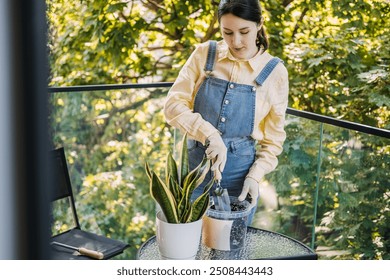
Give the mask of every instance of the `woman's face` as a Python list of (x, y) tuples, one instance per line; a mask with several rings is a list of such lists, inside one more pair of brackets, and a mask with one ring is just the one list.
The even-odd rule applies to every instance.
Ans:
[(245, 20), (232, 14), (226, 14), (221, 17), (220, 21), (220, 25), (223, 38), (227, 44), (233, 56), (239, 59), (249, 59), (255, 56), (258, 52), (258, 48), (256, 45), (257, 33), (261, 26), (256, 23), (252, 21)]

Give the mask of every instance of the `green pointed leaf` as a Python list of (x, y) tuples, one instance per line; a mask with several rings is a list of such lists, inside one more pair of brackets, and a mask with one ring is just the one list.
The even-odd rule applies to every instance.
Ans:
[(190, 201), (184, 192), (183, 194), (182, 192), (182, 196), (180, 200), (179, 199), (178, 210), (178, 214), (181, 221), (183, 218), (183, 217), (190, 207)]
[(166, 168), (166, 178), (172, 177), (171, 178), (178, 184), (179, 184), (179, 180), (177, 166), (175, 161), (173, 157), (171, 152), (169, 152), (167, 157)]
[(193, 222), (198, 220), (201, 219), (207, 210), (209, 206), (210, 195), (205, 193), (197, 199), (194, 203), (193, 208), (192, 206), (191, 216), (189, 216), (186, 222)]
[(178, 184), (172, 176), (169, 176), (168, 179), (168, 185), (170, 190), (174, 197), (176, 201), (180, 201), (182, 195), (181, 190)]
[(201, 166), (199, 171), (199, 175), (196, 179), (195, 177), (195, 182), (194, 189), (195, 189), (200, 185), (202, 184), (204, 180), (208, 173), (211, 166), (211, 161), (204, 157), (203, 161), (201, 162)]
[(183, 183), (182, 193), (182, 197), (179, 203), (178, 208), (179, 215), (182, 219), (191, 207), (190, 202), (192, 194), (195, 188), (199, 186), (204, 180), (205, 176), (206, 176), (210, 166), (210, 161), (205, 157), (200, 164), (187, 175)]
[(179, 222), (176, 209), (177, 207), (175, 199), (169, 189), (159, 177), (153, 171), (152, 176), (150, 183), (150, 192), (152, 196), (159, 204), (166, 218), (168, 223), (177, 223)]
[(180, 155), (180, 180), (179, 185), (183, 186), (182, 185), (186, 176), (188, 175), (189, 171), (189, 161), (188, 157), (187, 140), (187, 133), (183, 136), (182, 145)]
[(147, 175), (150, 181), (152, 178), (152, 173), (148, 163), (146, 161), (145, 164), (145, 170)]
[(182, 190), (186, 195), (186, 196), (190, 198), (192, 194), (194, 189), (198, 187), (204, 180), (210, 167), (210, 161), (205, 157), (204, 157), (201, 163), (193, 170), (187, 175), (184, 181), (183, 186), (183, 190)]
[[(169, 223), (185, 223), (190, 221), (194, 221), (202, 217), (208, 206), (209, 202), (209, 197), (208, 193), (214, 181), (215, 180), (210, 181), (204, 189), (206, 193), (202, 194), (200, 198), (196, 200), (195, 208), (191, 201), (191, 197), (194, 190), (196, 188), (203, 182), (210, 168), (211, 163), (205, 156), (200, 164), (193, 170), (189, 171), (187, 146), (186, 141), (187, 136), (184, 135), (182, 150), (182, 156), (180, 157), (181, 165), (180, 173), (178, 170), (176, 162), (170, 153), (168, 154), (166, 162), (165, 178), (165, 182), (151, 170), (149, 165), (146, 162), (145, 169), (147, 174), (151, 182), (150, 191), (153, 197), (160, 206)], [(181, 177), (183, 171), (186, 175), (185, 177)], [(181, 184), (179, 184), (179, 179)]]
[(192, 207), (192, 214), (189, 218), (188, 222), (192, 222), (198, 220), (203, 217), (204, 213), (205, 213), (209, 206), (209, 201), (210, 197), (209, 192), (212, 187), (213, 186), (215, 181), (213, 177), (207, 184), (204, 188), (203, 194), (200, 196), (193, 202)]
[(192, 215), (193, 208), (192, 207), (188, 207), (180, 219), (180, 220), (182, 223), (186, 223), (190, 222)]

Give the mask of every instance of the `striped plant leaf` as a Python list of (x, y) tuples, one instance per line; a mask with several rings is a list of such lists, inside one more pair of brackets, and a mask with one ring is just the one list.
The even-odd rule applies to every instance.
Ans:
[(201, 196), (198, 197), (193, 203), (191, 209), (192, 207), (192, 212), (190, 218), (189, 216), (187, 222), (191, 222), (196, 221), (202, 218), (207, 209), (208, 209), (210, 196), (209, 193), (210, 190), (214, 184), (215, 181), (213, 177), (207, 184), (204, 188), (204, 191)]
[(198, 199), (194, 201), (191, 213), (191, 216), (188, 217), (186, 221), (188, 223), (196, 221), (202, 218), (209, 206), (210, 194), (208, 193), (203, 193)]
[(182, 196), (181, 188), (179, 186), (177, 182), (173, 177), (169, 175), (168, 184), (169, 189), (175, 198), (176, 201), (180, 201)]
[(209, 160), (205, 157), (199, 165), (193, 170), (188, 174), (183, 183), (182, 193), (182, 197), (179, 203), (178, 207), (179, 219), (182, 221), (186, 221), (188, 217), (188, 211), (192, 208), (190, 202), (192, 194), (194, 189), (200, 185), (204, 180), (205, 176), (206, 176), (210, 166)]
[(152, 178), (152, 173), (149, 165), (146, 161), (145, 164), (145, 170), (147, 175), (150, 181)]
[(190, 205), (185, 211), (180, 219), (181, 222), (184, 223), (188, 223), (191, 217), (192, 217), (192, 213), (193, 209)]
[(205, 157), (204, 157), (201, 163), (193, 170), (188, 174), (184, 181), (182, 191), (186, 196), (190, 198), (195, 188), (197, 188), (204, 180), (210, 167), (210, 161)]
[(194, 189), (195, 189), (200, 185), (202, 184), (211, 166), (211, 161), (204, 157), (203, 161), (201, 163), (200, 174), (195, 181)]
[[(165, 169), (166, 174), (166, 178), (167, 180), (170, 176), (179, 186), (179, 179), (178, 174), (177, 165), (173, 157), (171, 152), (169, 152), (167, 157), (166, 166), (166, 171)], [(168, 185), (168, 182), (167, 183)]]
[(209, 191), (214, 182), (213, 179), (207, 184), (202, 195), (192, 203), (191, 199), (192, 193), (204, 180), (210, 168), (210, 161), (205, 157), (199, 165), (194, 170), (190, 171), (189, 166), (189, 162), (187, 146), (187, 134), (185, 134), (182, 141), (182, 146), (178, 165), (170, 152), (166, 157), (165, 182), (151, 169), (148, 163), (145, 163), (145, 170), (150, 182), (150, 192), (153, 198), (160, 206), (166, 218), (169, 223), (185, 223), (195, 221), (201, 218), (209, 206)]
[(179, 199), (178, 208), (179, 219), (182, 221), (183, 218), (190, 207), (190, 199), (185, 195), (187, 194), (182, 192), (182, 196), (180, 200)]
[(189, 162), (187, 144), (187, 133), (186, 133), (183, 138), (182, 143), (179, 162), (180, 170), (180, 175), (179, 179), (180, 179), (179, 185), (180, 185), (183, 187), (184, 178), (188, 175), (189, 171)]
[(152, 196), (159, 204), (166, 218), (168, 223), (179, 223), (177, 212), (177, 204), (174, 197), (169, 189), (153, 170), (150, 185), (150, 192)]

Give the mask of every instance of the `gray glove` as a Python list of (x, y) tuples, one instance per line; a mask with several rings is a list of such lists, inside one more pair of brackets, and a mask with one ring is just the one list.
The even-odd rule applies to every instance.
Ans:
[(212, 160), (213, 163), (210, 170), (214, 171), (214, 175), (216, 180), (219, 181), (222, 179), (222, 173), (225, 167), (226, 162), (227, 158), (227, 149), (218, 131), (212, 134), (212, 135), (208, 137), (207, 142), (207, 146), (206, 152), (207, 158)]
[(250, 208), (251, 208), (255, 207), (260, 194), (259, 189), (259, 183), (254, 179), (250, 177), (246, 177), (246, 178), (244, 182), (243, 189), (238, 199), (240, 201), (246, 200), (245, 199), (249, 193), (252, 199), (250, 206)]

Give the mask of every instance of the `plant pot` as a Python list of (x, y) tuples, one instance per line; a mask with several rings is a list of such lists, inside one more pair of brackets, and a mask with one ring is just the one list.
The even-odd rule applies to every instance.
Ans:
[(246, 233), (247, 229), (246, 222), (250, 213), (249, 202), (245, 200), (240, 202), (237, 197), (230, 197), (231, 204), (239, 206), (242, 210), (227, 212), (215, 210), (210, 207), (207, 211), (203, 219), (202, 239), (202, 243), (206, 246), (210, 248), (225, 251), (235, 251), (243, 248), (245, 244)]
[(187, 223), (175, 224), (166, 222), (164, 214), (161, 211), (156, 214), (156, 238), (160, 254), (163, 259), (170, 259), (174, 260), (179, 259), (187, 260), (195, 259), (197, 253), (199, 248), (201, 238), (202, 226), (202, 219), (191, 223)]

